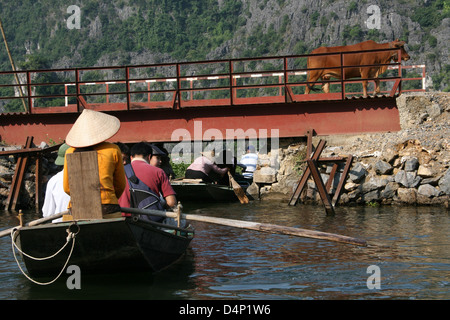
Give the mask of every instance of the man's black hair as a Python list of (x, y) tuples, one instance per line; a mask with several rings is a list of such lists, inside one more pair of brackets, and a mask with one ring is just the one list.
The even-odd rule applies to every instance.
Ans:
[(130, 148), (125, 144), (121, 142), (116, 142), (115, 144), (119, 147), (122, 153), (129, 156), (130, 154)]
[(145, 157), (150, 156), (152, 156), (153, 152), (152, 148), (148, 143), (144, 142), (140, 142), (134, 145), (133, 145), (130, 151), (131, 156), (135, 157), (137, 155), (141, 155)]

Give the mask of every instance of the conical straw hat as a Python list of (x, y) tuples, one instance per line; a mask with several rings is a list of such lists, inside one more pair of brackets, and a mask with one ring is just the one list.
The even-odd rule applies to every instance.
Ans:
[(120, 122), (118, 118), (104, 113), (86, 109), (85, 108), (70, 130), (66, 138), (66, 143), (70, 146), (76, 148), (80, 148), (92, 146), (107, 140), (116, 134), (120, 127)]

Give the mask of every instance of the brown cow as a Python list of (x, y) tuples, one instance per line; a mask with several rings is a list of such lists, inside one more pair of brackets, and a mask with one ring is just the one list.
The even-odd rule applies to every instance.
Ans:
[[(332, 78), (342, 79), (341, 68), (331, 69), (327, 68), (342, 66), (339, 53), (334, 55), (322, 55), (308, 57), (308, 69), (313, 68), (324, 68), (322, 69), (308, 71), (308, 82), (315, 82), (319, 79), (326, 80)], [(397, 40), (387, 43), (379, 44), (371, 40), (352, 45), (331, 47), (321, 47), (312, 51), (311, 54), (347, 52), (354, 51), (371, 50), (392, 48), (394, 49), (401, 49), (401, 59), (407, 62), (410, 58), (404, 48), (405, 42)], [(343, 54), (343, 66), (358, 66), (380, 64), (385, 64), (398, 60), (398, 50), (388, 51), (348, 54)], [(362, 79), (366, 78), (376, 78), (386, 71), (388, 66), (381, 66), (379, 67), (366, 67), (344, 68), (345, 75), (345, 79), (361, 77)], [(363, 81), (363, 91), (364, 97), (367, 97), (367, 85), (368, 81)], [(323, 83), (322, 88), (325, 93), (329, 93), (329, 83)], [(375, 80), (376, 84), (374, 94), (380, 93), (379, 80)], [(304, 94), (309, 93), (313, 86), (308, 83)]]

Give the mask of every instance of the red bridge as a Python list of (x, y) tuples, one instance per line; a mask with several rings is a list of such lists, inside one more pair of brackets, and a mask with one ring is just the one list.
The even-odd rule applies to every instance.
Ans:
[[(348, 79), (325, 81), (318, 83), (307, 83), (306, 55), (175, 63), (144, 65), (0, 72), (0, 139), (7, 144), (23, 144), (27, 136), (33, 136), (35, 141), (62, 142), (83, 107), (116, 115), (121, 121), (121, 129), (113, 139), (122, 142), (135, 142), (139, 141), (166, 142), (188, 139), (208, 140), (212, 129), (222, 134), (223, 138), (245, 139), (250, 131), (265, 132), (267, 136), (290, 137), (305, 136), (308, 130), (313, 129), (319, 135), (390, 131), (398, 131), (400, 127), (395, 97), (406, 91), (424, 91), (425, 66), (401, 66), (401, 53), (399, 49), (397, 62), (388, 64), (388, 70), (382, 79), (382, 94), (376, 97), (362, 98), (361, 79)], [(330, 93), (304, 94), (305, 86), (330, 82)], [(356, 52), (340, 53), (342, 62), (346, 55)], [(341, 71), (352, 66), (340, 66)]]

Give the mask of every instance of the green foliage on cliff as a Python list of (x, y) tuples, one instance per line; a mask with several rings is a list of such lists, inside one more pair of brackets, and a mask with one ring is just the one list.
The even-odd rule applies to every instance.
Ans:
[(450, 0), (435, 0), (433, 1), (425, 1), (422, 6), (415, 7), (411, 16), (412, 20), (419, 23), (423, 28), (434, 28), (438, 27), (443, 19), (450, 17)]
[[(150, 57), (151, 61), (139, 60), (143, 63), (204, 60), (211, 56), (222, 58), (238, 58), (285, 54), (306, 54), (319, 45), (343, 45), (371, 39), (382, 43), (392, 38), (394, 30), (389, 34), (384, 30), (366, 28), (363, 23), (367, 17), (368, 1), (329, 1), (311, 3), (304, 1), (297, 6), (299, 0), (98, 0), (74, 0), (69, 2), (62, 0), (5, 0), (0, 3), (0, 18), (3, 23), (13, 57), (17, 66), (23, 69), (39, 69), (57, 65), (64, 67), (83, 67), (99, 65), (119, 65), (130, 64), (137, 57)], [(408, 49), (418, 64), (416, 52), (422, 54), (422, 60), (438, 68), (432, 75), (436, 80), (447, 81), (449, 73), (445, 67), (449, 60), (440, 62), (439, 52), (444, 52), (442, 38), (436, 35), (442, 20), (450, 17), (450, 0), (423, 1), (419, 0), (402, 0), (394, 4), (386, 0), (379, 0), (378, 4), (382, 10), (383, 24), (390, 19), (391, 12), (410, 19), (420, 25), (422, 34), (420, 40), (410, 41)], [(69, 5), (77, 5), (81, 11), (80, 29), (69, 29), (66, 24), (73, 13), (67, 11)], [(0, 70), (12, 70), (2, 43), (0, 49)], [(411, 32), (405, 23), (396, 33), (403, 41), (412, 35), (417, 36), (417, 31)], [(1, 93), (12, 88), (2, 88)]]
[[(29, 0), (20, 0), (0, 5), (1, 16), (13, 54), (19, 62), (26, 53), (25, 47), (27, 44), (32, 52), (43, 53), (50, 62), (74, 54), (81, 54), (83, 67), (95, 65), (100, 57), (106, 54), (116, 54), (120, 52), (140, 52), (145, 49), (153, 52), (168, 53), (177, 60), (197, 60), (205, 58), (206, 53), (231, 38), (238, 27), (246, 23), (242, 11), (242, 2), (238, 0), (225, 0), (219, 8), (217, 0), (151, 0), (107, 1), (84, 1), (78, 5), (81, 9), (81, 29), (68, 29), (65, 21), (71, 16), (71, 12), (67, 13), (68, 2), (58, 0), (54, 1), (44, 0), (38, 2)], [(0, 50), (0, 58), (2, 69), (10, 69), (5, 50)], [(119, 13), (128, 10), (131, 14), (120, 17)]]

